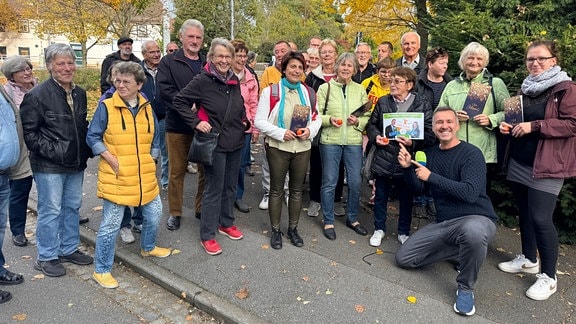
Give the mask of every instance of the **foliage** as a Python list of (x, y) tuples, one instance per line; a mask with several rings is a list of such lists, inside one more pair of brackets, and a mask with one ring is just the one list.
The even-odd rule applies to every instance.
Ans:
[[(143, 13), (150, 6), (159, 1), (149, 0), (91, 0), (99, 6), (101, 12), (105, 12), (108, 16), (107, 20), (110, 32), (117, 36), (118, 38), (128, 36), (137, 22), (136, 18)], [(162, 13), (156, 13), (159, 17)]]
[[(256, 50), (260, 55), (258, 60), (267, 60), (271, 52), (272, 44), (280, 40), (294, 41), (302, 50), (306, 49), (310, 37), (316, 35), (338, 39), (342, 33), (342, 23), (341, 18), (336, 16), (333, 9), (325, 5), (323, 0), (234, 0), (235, 37), (245, 40), (251, 49)], [(205, 28), (204, 39), (205, 46), (209, 45), (212, 39), (216, 37), (230, 37), (230, 0), (221, 0), (198, 2), (190, 0), (175, 0), (176, 13), (175, 30), (178, 30), (185, 20), (192, 17), (202, 22)]]
[(0, 26), (2, 26), (6, 32), (14, 32), (18, 31), (20, 18), (22, 18), (21, 9), (24, 5), (22, 3), (15, 0), (0, 0), (0, 6), (2, 9), (0, 12)]

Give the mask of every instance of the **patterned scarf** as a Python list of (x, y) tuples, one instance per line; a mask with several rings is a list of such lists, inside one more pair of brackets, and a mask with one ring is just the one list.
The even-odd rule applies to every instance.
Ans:
[(521, 91), (525, 94), (531, 96), (536, 96), (548, 89), (561, 82), (571, 80), (571, 79), (566, 72), (562, 71), (560, 66), (556, 65), (538, 75), (534, 76), (530, 75), (524, 80), (521, 86)]

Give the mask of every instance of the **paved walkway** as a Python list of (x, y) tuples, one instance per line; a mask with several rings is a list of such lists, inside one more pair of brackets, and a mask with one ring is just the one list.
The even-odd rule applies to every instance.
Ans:
[[(456, 274), (449, 263), (441, 263), (416, 271), (401, 270), (395, 265), (394, 254), (400, 245), (396, 239), (396, 209), (391, 205), (387, 235), (381, 247), (382, 255), (368, 244), (369, 237), (359, 236), (345, 226), (343, 218), (336, 218), (337, 241), (329, 241), (322, 236), (321, 217), (311, 218), (302, 213), (299, 230), (305, 242), (304, 248), (295, 248), (284, 236), (284, 248), (280, 250), (269, 248), (269, 221), (267, 212), (257, 209), (262, 194), (260, 172), (256, 166), (256, 177), (246, 176), (245, 200), (252, 208), (250, 213), (244, 214), (236, 211), (237, 224), (245, 235), (243, 240), (233, 241), (221, 235), (216, 236), (224, 250), (220, 256), (208, 256), (199, 245), (199, 221), (193, 217), (197, 175), (186, 175), (184, 216), (180, 230), (172, 232), (166, 229), (167, 209), (166, 192), (162, 193), (165, 208), (158, 237), (158, 245), (171, 247), (180, 251), (166, 259), (145, 259), (140, 256), (138, 243), (126, 245), (118, 239), (117, 258), (161, 286), (211, 314), (227, 322), (246, 323), (389, 323), (393, 322), (420, 323), (446, 323), (466, 320), (471, 323), (563, 323), (575, 322), (576, 286), (576, 251), (574, 246), (562, 246), (560, 250), (558, 282), (558, 292), (546, 301), (537, 302), (524, 297), (524, 292), (535, 280), (534, 275), (516, 275), (503, 273), (496, 268), (497, 263), (513, 258), (519, 250), (519, 235), (517, 231), (501, 227), (490, 247), (476, 287), (476, 315), (466, 319), (454, 313), (452, 307), (455, 298)], [(82, 239), (92, 245), (100, 222), (102, 201), (96, 198), (97, 160), (90, 160), (85, 178), (82, 214), (90, 217), (90, 222), (81, 229)], [(372, 231), (372, 218), (370, 209), (363, 208), (358, 219)], [(414, 218), (412, 227), (425, 226), (426, 220)], [(365, 185), (363, 199), (367, 199), (369, 188)], [(416, 303), (408, 302), (407, 297), (415, 297)], [(283, 227), (284, 232), (287, 221), (285, 216)], [(261, 154), (256, 152), (257, 161)]]

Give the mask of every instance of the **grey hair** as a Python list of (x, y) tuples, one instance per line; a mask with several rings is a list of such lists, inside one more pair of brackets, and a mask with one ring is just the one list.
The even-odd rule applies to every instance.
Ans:
[(347, 52), (340, 54), (335, 63), (335, 72), (338, 73), (339, 68), (342, 63), (346, 61), (350, 61), (353, 65), (354, 70), (352, 74), (356, 74), (358, 67), (359, 64), (355, 54)]
[(412, 31), (404, 33), (401, 37), (401, 45), (402, 45), (406, 36), (411, 35), (416, 35), (418, 40), (419, 45), (421, 42), (421, 36), (416, 32)]
[(218, 46), (222, 46), (226, 48), (230, 53), (234, 59), (235, 54), (235, 49), (231, 42), (228, 40), (224, 38), (218, 37), (220, 38), (215, 38), (212, 40), (210, 48), (207, 55), (207, 59), (211, 62), (214, 55), (215, 49)]
[(483, 69), (488, 65), (489, 61), (489, 52), (486, 47), (477, 42), (471, 42), (461, 51), (460, 56), (458, 63), (459, 66), (463, 71), (464, 69), (465, 62), (468, 56), (473, 55), (478, 55), (482, 57), (484, 61)]
[(204, 33), (204, 27), (202, 23), (198, 20), (194, 19), (189, 19), (185, 21), (184, 22), (179, 30), (179, 34), (181, 35), (185, 33), (187, 29), (192, 27), (200, 29), (202, 32), (203, 35)]
[(258, 54), (252, 51), (249, 51), (247, 55), (247, 59), (248, 63), (251, 63), (256, 60), (256, 59), (258, 55)]
[(148, 46), (149, 44), (153, 44), (158, 45), (156, 41), (152, 40), (147, 40), (143, 42), (142, 41), (141, 47), (141, 51), (142, 53), (146, 53), (148, 50)]
[(5, 59), (0, 69), (2, 73), (7, 79), (13, 81), (13, 74), (23, 70), (27, 67), (33, 68), (32, 64), (30, 60), (22, 56), (12, 56)]
[(310, 48), (309, 48), (305, 51), (309, 54), (319, 56), (319, 52), (318, 48), (312, 47)]
[(129, 61), (124, 62), (120, 62), (114, 65), (112, 69), (112, 77), (117, 74), (130, 74), (134, 76), (136, 82), (139, 84), (145, 83), (146, 79), (145, 73), (141, 65), (137, 63)]
[(60, 43), (56, 43), (48, 46), (45, 51), (45, 62), (46, 66), (49, 66), (56, 56), (67, 56), (75, 60), (76, 56), (74, 51), (69, 45)]
[(370, 50), (371, 51), (372, 49), (370, 45), (368, 43), (364, 42), (359, 42), (356, 46), (355, 50), (359, 50), (357, 49), (361, 46), (367, 46)]

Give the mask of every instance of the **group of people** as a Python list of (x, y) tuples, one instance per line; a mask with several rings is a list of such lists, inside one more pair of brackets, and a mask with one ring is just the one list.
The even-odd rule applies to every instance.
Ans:
[[(18, 246), (27, 245), (24, 229), (28, 196), (33, 178), (38, 188), (37, 260), (34, 267), (50, 277), (65, 275), (64, 261), (84, 265), (95, 263), (94, 280), (107, 289), (119, 286), (111, 274), (117, 233), (128, 243), (135, 241), (131, 232), (140, 233), (141, 256), (168, 257), (171, 249), (156, 246), (156, 236), (162, 213), (160, 189), (167, 190), (169, 212), (166, 227), (175, 232), (182, 224), (184, 180), (188, 165), (188, 153), (195, 133), (219, 133), (212, 165), (197, 165), (198, 185), (195, 200), (195, 217), (200, 219), (200, 245), (210, 256), (223, 253), (215, 233), (238, 241), (245, 235), (234, 224), (234, 207), (245, 213), (251, 209), (243, 200), (245, 171), (250, 164), (250, 144), (263, 138), (266, 158), (262, 160), (264, 196), (258, 207), (268, 210), (271, 229), (270, 242), (273, 249), (282, 249), (281, 216), (284, 202), (288, 210), (287, 237), (296, 248), (305, 244), (298, 231), (307, 173), (310, 198), (307, 214), (313, 218), (322, 212), (323, 235), (329, 240), (336, 240), (336, 216), (345, 216), (345, 225), (362, 237), (370, 233), (358, 220), (363, 167), (367, 167), (374, 187), (374, 228), (368, 244), (379, 247), (386, 234), (387, 204), (394, 187), (399, 201), (398, 241), (402, 244), (395, 257), (399, 267), (416, 268), (444, 260), (455, 262), (458, 270), (455, 312), (467, 316), (475, 313), (473, 289), (489, 243), (495, 234), (497, 217), (489, 198), (491, 171), (498, 160), (495, 130), (510, 138), (505, 160), (520, 214), (522, 254), (497, 266), (506, 273), (536, 273), (537, 280), (525, 293), (530, 299), (545, 300), (557, 290), (555, 270), (558, 253), (558, 236), (551, 218), (564, 178), (575, 176), (576, 110), (570, 102), (576, 88), (559, 64), (554, 42), (537, 41), (529, 45), (525, 58), (529, 75), (522, 83), (523, 121), (512, 123), (503, 112), (509, 93), (504, 82), (488, 73), (489, 52), (484, 46), (473, 41), (461, 51), (458, 63), (463, 72), (453, 80), (447, 73), (448, 51), (438, 46), (420, 57), (420, 35), (411, 31), (401, 37), (402, 58), (392, 60), (393, 45), (386, 41), (378, 46), (378, 62), (373, 64), (370, 44), (358, 43), (354, 53), (340, 53), (335, 41), (313, 37), (306, 52), (294, 51), (286, 40), (274, 44), (274, 63), (259, 77), (246, 65), (250, 51), (244, 41), (214, 38), (205, 57), (201, 52), (205, 29), (199, 20), (185, 20), (178, 34), (182, 47), (170, 43), (164, 57), (155, 41), (142, 43), (142, 62), (132, 52), (132, 38), (119, 38), (118, 49), (102, 62), (102, 98), (89, 125), (87, 118), (86, 92), (74, 84), (75, 56), (69, 45), (53, 44), (46, 49), (46, 64), (51, 77), (39, 85), (33, 76), (31, 63), (21, 56), (7, 59), (1, 69), (8, 81), (0, 97), (3, 121), (14, 127), (18, 158), (0, 172), (0, 225), (9, 217), (13, 243)], [(97, 196), (104, 200), (94, 259), (78, 249), (82, 182), (87, 159), (99, 155)], [(411, 112), (419, 116), (418, 136), (399, 136), (385, 130), (385, 116)], [(432, 197), (436, 214), (434, 222), (410, 234), (414, 196)], [(0, 284), (21, 284), (23, 277), (1, 267)], [(480, 110), (472, 117), (466, 107), (471, 99)], [(10, 300), (11, 294), (0, 290), (0, 303)], [(484, 85), (485, 97), (470, 91)], [(344, 182), (347, 186), (346, 204), (342, 203)], [(162, 176), (155, 178), (158, 161)]]

